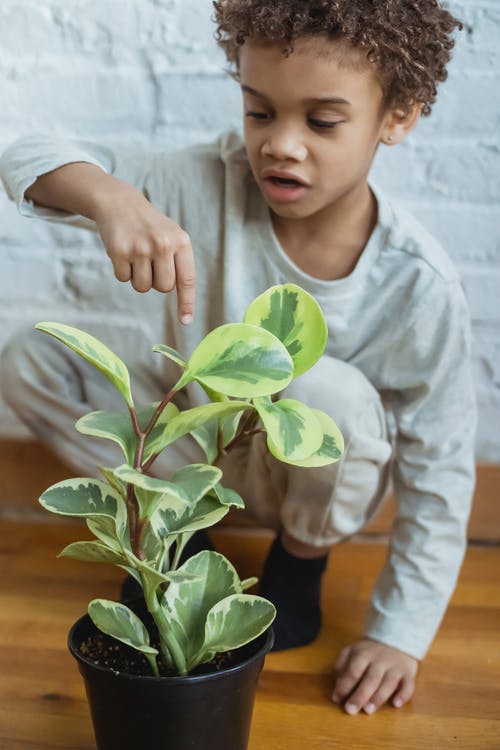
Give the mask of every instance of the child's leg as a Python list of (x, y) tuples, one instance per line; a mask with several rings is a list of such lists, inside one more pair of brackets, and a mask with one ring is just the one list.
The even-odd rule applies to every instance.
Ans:
[[(111, 441), (82, 435), (75, 429), (75, 421), (92, 410), (114, 410), (126, 412), (126, 405), (119, 393), (104, 376), (81, 357), (53, 338), (31, 329), (16, 335), (3, 351), (0, 360), (0, 383), (3, 396), (6, 402), (39, 440), (45, 444), (69, 466), (82, 476), (100, 476), (96, 466), (116, 466), (126, 461), (118, 445)], [(152, 367), (137, 366), (131, 369), (132, 391), (138, 407), (162, 398), (168, 390)], [(161, 456), (154, 465), (155, 473), (168, 472), (165, 476), (186, 463), (203, 461), (203, 454), (194, 440), (187, 438), (179, 441)]]
[(350, 365), (324, 356), (311, 370), (298, 378), (282, 393), (283, 397), (298, 398), (310, 406), (327, 412), (339, 425), (345, 440), (345, 453), (339, 462), (325, 467), (306, 469), (278, 463), (267, 451), (265, 436), (259, 436), (251, 445), (246, 463), (240, 462), (236, 472), (231, 469), (225, 474), (247, 501), (247, 506), (261, 524), (274, 528), (279, 532), (265, 566), (261, 582), (261, 592), (276, 604), (279, 612), (275, 625), (277, 649), (306, 644), (317, 635), (321, 621), (319, 599), (321, 575), (326, 565), (326, 553), (332, 545), (359, 530), (373, 513), (385, 494), (392, 448), (388, 438), (384, 411), (378, 393), (359, 370)]

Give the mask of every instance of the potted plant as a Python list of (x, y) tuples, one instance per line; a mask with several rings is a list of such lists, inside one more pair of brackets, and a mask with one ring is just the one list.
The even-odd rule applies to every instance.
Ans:
[[(136, 407), (131, 392), (129, 373), (124, 363), (100, 341), (80, 330), (59, 323), (41, 322), (36, 327), (60, 340), (96, 367), (122, 393), (127, 412), (90, 412), (76, 423), (78, 432), (112, 440), (121, 446), (125, 462), (116, 468), (99, 467), (103, 478), (71, 478), (53, 485), (42, 494), (39, 501), (50, 512), (84, 518), (95, 540), (71, 543), (59, 555), (85, 561), (111, 563), (127, 571), (142, 587), (143, 597), (133, 604), (97, 599), (90, 602), (87, 613), (71, 628), (68, 643), (85, 681), (99, 750), (166, 748), (173, 750), (244, 750), (247, 746), (256, 681), (272, 642), (273, 604), (260, 596), (244, 593), (257, 579), (241, 580), (232, 564), (216, 551), (203, 550), (180, 564), (184, 549), (193, 534), (220, 521), (232, 507), (244, 507), (240, 495), (221, 484), (222, 472), (216, 464), (244, 438), (265, 430), (269, 451), (280, 460), (307, 468), (338, 461), (343, 449), (342, 435), (330, 417), (295, 400), (276, 397), (292, 380), (312, 366), (323, 353), (327, 338), (327, 326), (317, 301), (298, 286), (287, 284), (270, 288), (247, 307), (243, 323), (222, 325), (209, 333), (187, 360), (168, 345), (154, 346), (154, 350), (176, 362), (181, 376), (161, 402)], [(164, 480), (150, 475), (155, 459), (176, 440), (190, 433), (203, 449), (208, 463), (185, 466)], [(201, 384), (210, 402), (181, 412), (173, 403), (174, 396), (192, 380)], [(130, 648), (139, 653), (135, 670), (117, 665), (116, 659), (126, 660)]]

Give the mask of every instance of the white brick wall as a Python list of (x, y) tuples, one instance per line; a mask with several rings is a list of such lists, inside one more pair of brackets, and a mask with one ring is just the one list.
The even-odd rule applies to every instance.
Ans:
[[(240, 105), (238, 87), (223, 73), (224, 59), (212, 38), (211, 0), (2, 0), (0, 7), (0, 152), (19, 135), (37, 132), (76, 134), (108, 144), (125, 143), (144, 150), (207, 141), (229, 126), (238, 126)], [(406, 204), (443, 243), (461, 271), (473, 316), (475, 369), (480, 408), (479, 459), (500, 462), (500, 135), (500, 0), (453, 0), (448, 6), (467, 23), (459, 39), (449, 74), (430, 119), (423, 120), (407, 142), (397, 148), (380, 150), (374, 169), (375, 181)], [(42, 318), (63, 320), (90, 328), (105, 315), (109, 344), (120, 350), (119, 337), (129, 342), (141, 336), (144, 347), (161, 338), (161, 295), (139, 295), (116, 281), (98, 239), (90, 232), (20, 218), (0, 187), (0, 346), (19, 328)], [(26, 432), (0, 403), (0, 435), (24, 436)]]

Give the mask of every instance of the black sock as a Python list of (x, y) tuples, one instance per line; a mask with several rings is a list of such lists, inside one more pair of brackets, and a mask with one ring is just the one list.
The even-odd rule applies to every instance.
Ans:
[[(180, 558), (179, 565), (182, 565), (187, 559), (204, 550), (213, 550), (214, 546), (208, 534), (203, 530), (199, 530), (195, 532), (186, 545)], [(134, 600), (142, 596), (142, 588), (138, 582), (130, 575), (126, 577), (121, 586), (120, 595), (120, 601), (122, 602)]]
[(273, 651), (277, 651), (305, 645), (315, 639), (321, 627), (321, 613), (320, 604), (321, 578), (327, 564), (327, 556), (310, 559), (299, 558), (289, 553), (282, 545), (279, 535), (272, 545), (265, 564), (260, 584), (260, 594), (271, 601), (277, 608), (277, 615), (273, 625), (275, 636)]

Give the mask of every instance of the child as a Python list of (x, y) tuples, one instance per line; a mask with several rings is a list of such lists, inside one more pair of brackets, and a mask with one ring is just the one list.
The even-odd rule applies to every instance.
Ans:
[[(347, 449), (340, 463), (312, 471), (276, 463), (260, 439), (227, 460), (225, 483), (241, 492), (255, 518), (278, 532), (264, 569), (260, 590), (278, 605), (277, 648), (295, 647), (316, 638), (320, 625), (320, 581), (330, 547), (361, 529), (378, 507), (391, 472), (399, 505), (386, 561), (372, 595), (363, 637), (343, 650), (337, 662), (333, 699), (349, 713), (372, 712), (388, 701), (398, 708), (411, 698), (418, 664), (433, 638), (453, 590), (463, 556), (474, 477), (473, 449), (475, 410), (470, 371), (468, 313), (456, 271), (440, 246), (417, 222), (368, 183), (368, 173), (378, 146), (399, 144), (434, 102), (437, 83), (445, 79), (456, 20), (434, 0), (224, 0), (214, 3), (219, 42), (236, 71), (244, 99), (244, 144), (234, 132), (213, 143), (172, 153), (128, 157), (85, 142), (32, 137), (13, 144), (2, 158), (3, 180), (24, 215), (97, 228), (119, 281), (131, 283), (138, 292), (178, 290), (166, 298), (166, 341), (187, 356), (209, 329), (224, 322), (240, 320), (247, 303), (272, 284), (294, 281), (316, 296), (327, 317), (329, 338), (324, 358), (284, 392), (330, 412), (344, 433)], [(12, 342), (2, 356), (3, 397), (35, 433), (81, 473), (114, 460), (108, 444), (100, 449), (74, 432), (74, 419), (93, 409), (117, 407), (114, 393), (83, 363), (48, 338), (33, 333)], [(178, 375), (168, 364), (163, 378), (141, 370), (137, 400), (154, 401)], [(203, 460), (193, 440), (189, 438), (161, 469), (168, 474), (178, 462)], [(201, 393), (193, 386), (186, 395), (191, 406), (201, 402)]]

